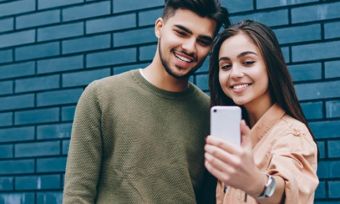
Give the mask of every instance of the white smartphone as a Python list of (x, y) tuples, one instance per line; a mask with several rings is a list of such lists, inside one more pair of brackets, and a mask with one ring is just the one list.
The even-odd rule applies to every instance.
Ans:
[(217, 137), (239, 146), (241, 142), (240, 131), (241, 112), (241, 108), (237, 106), (212, 106), (211, 111), (210, 130), (211, 136)]

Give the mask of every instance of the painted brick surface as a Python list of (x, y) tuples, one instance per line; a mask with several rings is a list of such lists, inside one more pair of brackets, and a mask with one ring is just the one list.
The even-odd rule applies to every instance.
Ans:
[[(154, 34), (154, 21), (161, 16), (164, 0), (104, 0), (100, 1), (90, 0), (0, 0), (0, 203), (41, 204), (61, 204), (64, 173), (76, 104), (86, 85), (97, 79), (108, 76), (147, 66), (154, 56), (157, 40)], [(315, 204), (331, 204), (340, 202), (340, 73), (340, 0), (325, 1), (319, 0), (287, 0), (283, 1), (265, 0), (221, 0), (222, 5), (228, 6), (233, 23), (246, 18), (257, 20), (272, 27), (280, 42), (283, 54), (293, 80), (302, 108), (317, 141), (319, 152), (318, 173), (320, 180), (315, 199)], [(208, 93), (208, 59), (190, 80)]]

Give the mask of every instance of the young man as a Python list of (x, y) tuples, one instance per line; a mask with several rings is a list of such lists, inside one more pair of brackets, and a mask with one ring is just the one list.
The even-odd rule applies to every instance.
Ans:
[[(220, 7), (219, 3), (214, 0), (167, 0), (164, 10), (163, 17), (158, 19), (155, 24), (155, 34), (158, 39), (158, 46), (152, 63), (144, 69), (130, 71), (120, 75), (110, 77), (93, 82), (86, 89), (79, 100), (74, 121), (67, 163), (63, 203), (196, 203), (209, 202), (215, 198), (215, 193), (210, 194), (203, 189), (206, 173), (204, 166), (204, 152), (203, 148), (209, 125), (209, 98), (195, 86), (187, 81), (189, 77), (201, 65), (211, 48), (214, 37), (222, 24), (229, 22), (226, 10)], [(208, 198), (203, 201), (202, 194)]]

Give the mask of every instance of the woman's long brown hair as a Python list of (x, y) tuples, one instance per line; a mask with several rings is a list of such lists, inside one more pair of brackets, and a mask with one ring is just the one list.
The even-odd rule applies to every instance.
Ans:
[[(225, 95), (219, 83), (219, 64), (218, 60), (220, 47), (225, 40), (240, 33), (246, 34), (254, 43), (257, 46), (261, 53), (265, 63), (269, 80), (269, 91), (272, 102), (277, 104), (290, 116), (302, 122), (310, 129), (305, 118), (295, 92), (292, 80), (283, 57), (278, 41), (273, 31), (268, 27), (258, 22), (250, 20), (245, 20), (226, 29), (221, 33), (214, 45), (210, 59), (209, 72), (209, 85), (211, 97), (211, 106), (218, 105), (235, 105), (231, 98)], [(243, 116), (247, 121), (247, 115), (245, 110), (243, 108)]]

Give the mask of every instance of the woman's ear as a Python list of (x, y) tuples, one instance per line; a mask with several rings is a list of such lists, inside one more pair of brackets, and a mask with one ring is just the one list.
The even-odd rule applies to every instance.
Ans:
[(161, 31), (164, 25), (164, 21), (163, 18), (158, 18), (155, 22), (155, 36), (159, 39), (161, 35)]

